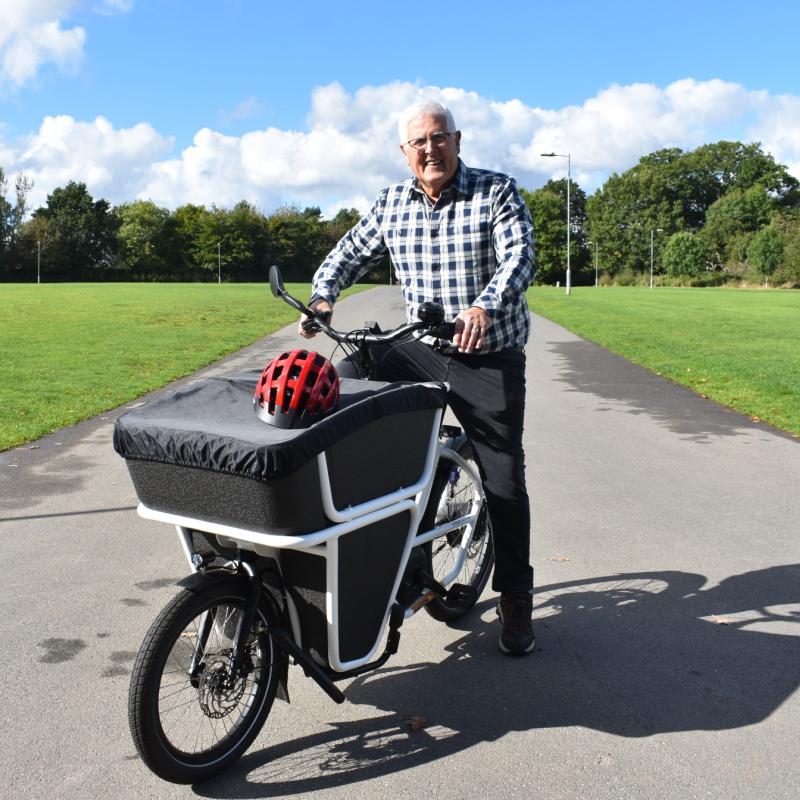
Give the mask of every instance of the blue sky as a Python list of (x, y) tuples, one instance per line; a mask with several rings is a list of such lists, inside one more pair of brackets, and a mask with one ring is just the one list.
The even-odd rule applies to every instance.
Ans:
[(330, 212), (343, 205), (366, 206), (383, 184), (406, 176), (391, 116), (420, 94), (438, 96), (451, 106), (464, 133), (463, 159), (476, 165), (509, 171), (531, 189), (564, 170), (559, 160), (537, 158), (542, 149), (571, 152), (574, 176), (590, 192), (611, 172), (627, 169), (642, 155), (663, 146), (693, 147), (723, 138), (756, 139), (800, 177), (800, 58), (796, 41), (800, 23), (800, 2), (675, 2), (665, 5), (626, 2), (458, 2), (418, 3), (316, 2), (133, 0), (0, 0), (0, 164), (9, 175), (22, 170), (35, 180), (34, 204), (71, 178), (85, 181), (93, 193), (117, 203), (147, 196), (170, 208), (188, 201), (229, 205), (243, 197), (268, 210), (282, 203), (315, 204)]

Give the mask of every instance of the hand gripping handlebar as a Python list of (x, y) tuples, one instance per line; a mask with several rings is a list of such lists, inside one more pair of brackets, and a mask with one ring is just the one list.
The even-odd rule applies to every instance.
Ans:
[(330, 312), (317, 313), (291, 295), (285, 288), (279, 268), (272, 265), (269, 275), (270, 287), (273, 295), (279, 298), (308, 318), (303, 324), (309, 330), (316, 329), (321, 330), (336, 342), (354, 344), (389, 342), (396, 341), (418, 331), (441, 339), (450, 340), (454, 334), (454, 324), (444, 322), (444, 310), (440, 304), (429, 302), (423, 303), (418, 312), (420, 319), (385, 332), (374, 329), (359, 329), (347, 332), (336, 330), (328, 324), (331, 318)]

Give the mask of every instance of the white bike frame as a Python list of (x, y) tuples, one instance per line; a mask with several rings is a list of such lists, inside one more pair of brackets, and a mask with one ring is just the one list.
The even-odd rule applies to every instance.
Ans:
[[(148, 519), (175, 525), (183, 549), (193, 571), (198, 569), (192, 558), (191, 531), (201, 531), (222, 537), (222, 544), (231, 544), (264, 556), (271, 556), (281, 568), (280, 552), (287, 549), (301, 550), (326, 559), (326, 605), (328, 660), (331, 668), (337, 672), (346, 672), (363, 666), (374, 659), (384, 635), (395, 596), (399, 588), (412, 549), (460, 528), (464, 529), (451, 572), (439, 579), (445, 588), (456, 578), (463, 566), (485, 498), (480, 477), (470, 463), (439, 439), (442, 411), (438, 411), (432, 430), (426, 461), (422, 474), (416, 483), (352, 507), (335, 508), (325, 453), (317, 456), (323, 504), (326, 515), (334, 524), (321, 530), (301, 535), (281, 535), (244, 529), (213, 522), (156, 511), (141, 504), (137, 507), (139, 515)], [(404, 547), (378, 636), (368, 654), (355, 660), (341, 661), (339, 644), (339, 539), (344, 535), (405, 512), (409, 513), (409, 526)], [(450, 461), (468, 474), (476, 488), (468, 514), (425, 531), (418, 531), (419, 525), (428, 502), (439, 460)], [(290, 620), (295, 641), (302, 648), (300, 623), (296, 607), (287, 593)], [(407, 618), (436, 596), (433, 591), (421, 596), (405, 610)]]

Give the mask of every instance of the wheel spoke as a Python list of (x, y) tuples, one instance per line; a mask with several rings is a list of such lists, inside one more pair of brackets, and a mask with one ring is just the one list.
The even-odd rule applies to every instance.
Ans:
[[(472, 587), (480, 593), (488, 579), (494, 560), (488, 513), (482, 508), (483, 502), (482, 487), (474, 482), (470, 474), (479, 474), (473, 456), (465, 455), (472, 469), (449, 468), (447, 481), (439, 484), (438, 495), (431, 501), (436, 503), (435, 525), (442, 525), (468, 517), (478, 509), (469, 543), (464, 544), (465, 533), (471, 530), (468, 523), (445, 534), (430, 544), (431, 570), (433, 577), (447, 586), (457, 583)], [(466, 609), (460, 606), (448, 606), (444, 599), (436, 599), (425, 608), (435, 617), (443, 619), (452, 619), (463, 614)]]

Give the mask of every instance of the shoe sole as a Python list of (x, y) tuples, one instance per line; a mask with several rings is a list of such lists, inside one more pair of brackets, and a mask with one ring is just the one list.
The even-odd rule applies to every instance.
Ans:
[(498, 639), (498, 650), (505, 655), (517, 657), (529, 655), (535, 650), (536, 641), (535, 638), (528, 647), (524, 649), (512, 649), (508, 648), (503, 644), (502, 639)]

